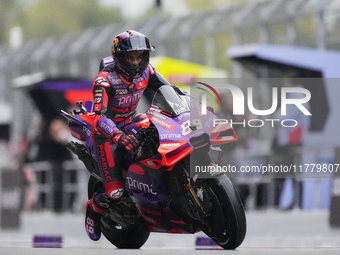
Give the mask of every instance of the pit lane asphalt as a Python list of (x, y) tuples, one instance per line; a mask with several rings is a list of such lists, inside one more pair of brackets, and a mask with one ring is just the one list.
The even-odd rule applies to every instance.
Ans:
[[(0, 255), (5, 254), (21, 255), (26, 254), (31, 255), (50, 254), (77, 255), (98, 254), (149, 255), (160, 254), (164, 255), (173, 254), (179, 255), (206, 254), (219, 254), (223, 253), (244, 255), (245, 254), (288, 254), (292, 255), (299, 254), (340, 254), (340, 230), (329, 227), (327, 211), (304, 211), (296, 210), (285, 212), (274, 210), (253, 211), (247, 211), (248, 230), (246, 238), (242, 245), (234, 251), (215, 250), (210, 247), (200, 247), (201, 251), (194, 245), (197, 237), (205, 236), (202, 232), (192, 235), (152, 233), (144, 246), (138, 250), (119, 250), (112, 245), (103, 237), (97, 243), (89, 240), (84, 230), (83, 214), (61, 214), (45, 213), (23, 214), (21, 218), (21, 226), (19, 230), (0, 230)], [(37, 235), (62, 236), (62, 248), (33, 248), (33, 238)]]

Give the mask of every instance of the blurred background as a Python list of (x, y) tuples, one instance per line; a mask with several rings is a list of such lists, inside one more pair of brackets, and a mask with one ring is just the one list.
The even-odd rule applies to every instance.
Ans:
[[(110, 55), (112, 39), (119, 33), (129, 29), (133, 29), (144, 33), (156, 48), (150, 61), (164, 77), (174, 84), (188, 88), (193, 80), (211, 78), (237, 85), (244, 90), (248, 87), (254, 87), (254, 104), (259, 109), (269, 109), (271, 104), (271, 87), (284, 87), (287, 78), (293, 79), (293, 86), (303, 86), (312, 92), (310, 107), (313, 117), (309, 119), (296, 139), (283, 141), (278, 138), (280, 131), (270, 126), (259, 129), (238, 128), (239, 142), (223, 149), (227, 151), (224, 161), (233, 165), (287, 164), (335, 164), (340, 162), (338, 148), (340, 143), (336, 128), (340, 123), (336, 113), (340, 106), (337, 97), (340, 93), (337, 83), (340, 74), (337, 67), (340, 60), (340, 2), (336, 0), (129, 0), (123, 1), (115, 0), (0, 0), (0, 140), (1, 194), (1, 229), (20, 229), (22, 214), (27, 215), (44, 212), (82, 214), (87, 200), (86, 192), (88, 175), (82, 164), (65, 149), (65, 143), (71, 139), (66, 123), (60, 119), (60, 109), (70, 110), (77, 100), (90, 100), (92, 83), (98, 71), (100, 60)], [(340, 182), (334, 170), (326, 178), (306, 179), (301, 177), (268, 175), (242, 176), (233, 180), (241, 195), (248, 213), (268, 211), (275, 213), (289, 210), (300, 211), (322, 211), (327, 215), (325, 224), (339, 228)], [(228, 94), (222, 95), (225, 108), (215, 109), (221, 118), (228, 116), (232, 108), (228, 108)], [(262, 118), (249, 116), (244, 118)]]

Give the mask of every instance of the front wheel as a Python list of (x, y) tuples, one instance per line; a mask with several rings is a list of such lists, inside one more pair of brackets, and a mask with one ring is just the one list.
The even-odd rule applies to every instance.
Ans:
[(209, 232), (202, 229), (215, 243), (225, 249), (236, 249), (244, 240), (246, 233), (246, 218), (243, 206), (238, 194), (230, 180), (226, 175), (222, 175), (206, 180), (206, 182), (215, 198), (211, 200), (213, 209), (206, 221), (211, 228)]

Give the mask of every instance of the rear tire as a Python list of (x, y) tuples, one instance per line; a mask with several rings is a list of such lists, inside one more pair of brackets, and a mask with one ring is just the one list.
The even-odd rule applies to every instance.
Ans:
[[(110, 219), (110, 211), (102, 214), (101, 221), (101, 230), (102, 234), (106, 237), (106, 239), (118, 248), (123, 249), (138, 249), (148, 240), (150, 233), (148, 229), (144, 223), (139, 221), (135, 225), (134, 229), (125, 229), (115, 222)], [(90, 200), (94, 193), (98, 191), (99, 189), (104, 187), (102, 182), (91, 175), (88, 182), (88, 196)]]
[(114, 222), (110, 221), (107, 217), (102, 217), (102, 225), (101, 229), (103, 234), (107, 239), (109, 241), (119, 249), (139, 249), (148, 240), (150, 233), (148, 229), (145, 224), (140, 224), (137, 228), (133, 229), (125, 229), (120, 226)]

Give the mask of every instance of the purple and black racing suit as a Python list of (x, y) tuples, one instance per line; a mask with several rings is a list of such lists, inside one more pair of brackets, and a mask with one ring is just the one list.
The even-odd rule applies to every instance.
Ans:
[[(141, 98), (146, 88), (149, 88), (155, 91), (161, 86), (169, 83), (149, 64), (140, 78), (135, 79), (130, 82), (125, 79), (121, 74), (117, 72), (116, 66), (111, 56), (102, 60), (99, 74), (97, 76), (94, 81), (92, 90), (94, 98), (94, 110), (96, 115), (94, 126), (92, 133), (97, 151), (98, 166), (100, 171), (102, 180), (104, 184), (106, 194), (112, 199), (120, 199), (123, 194), (122, 170), (124, 157), (127, 152), (123, 147), (119, 146), (114, 135), (118, 130), (122, 130), (125, 126), (139, 121), (146, 117), (146, 115), (136, 113), (136, 109)], [(109, 139), (114, 136), (113, 140)]]

